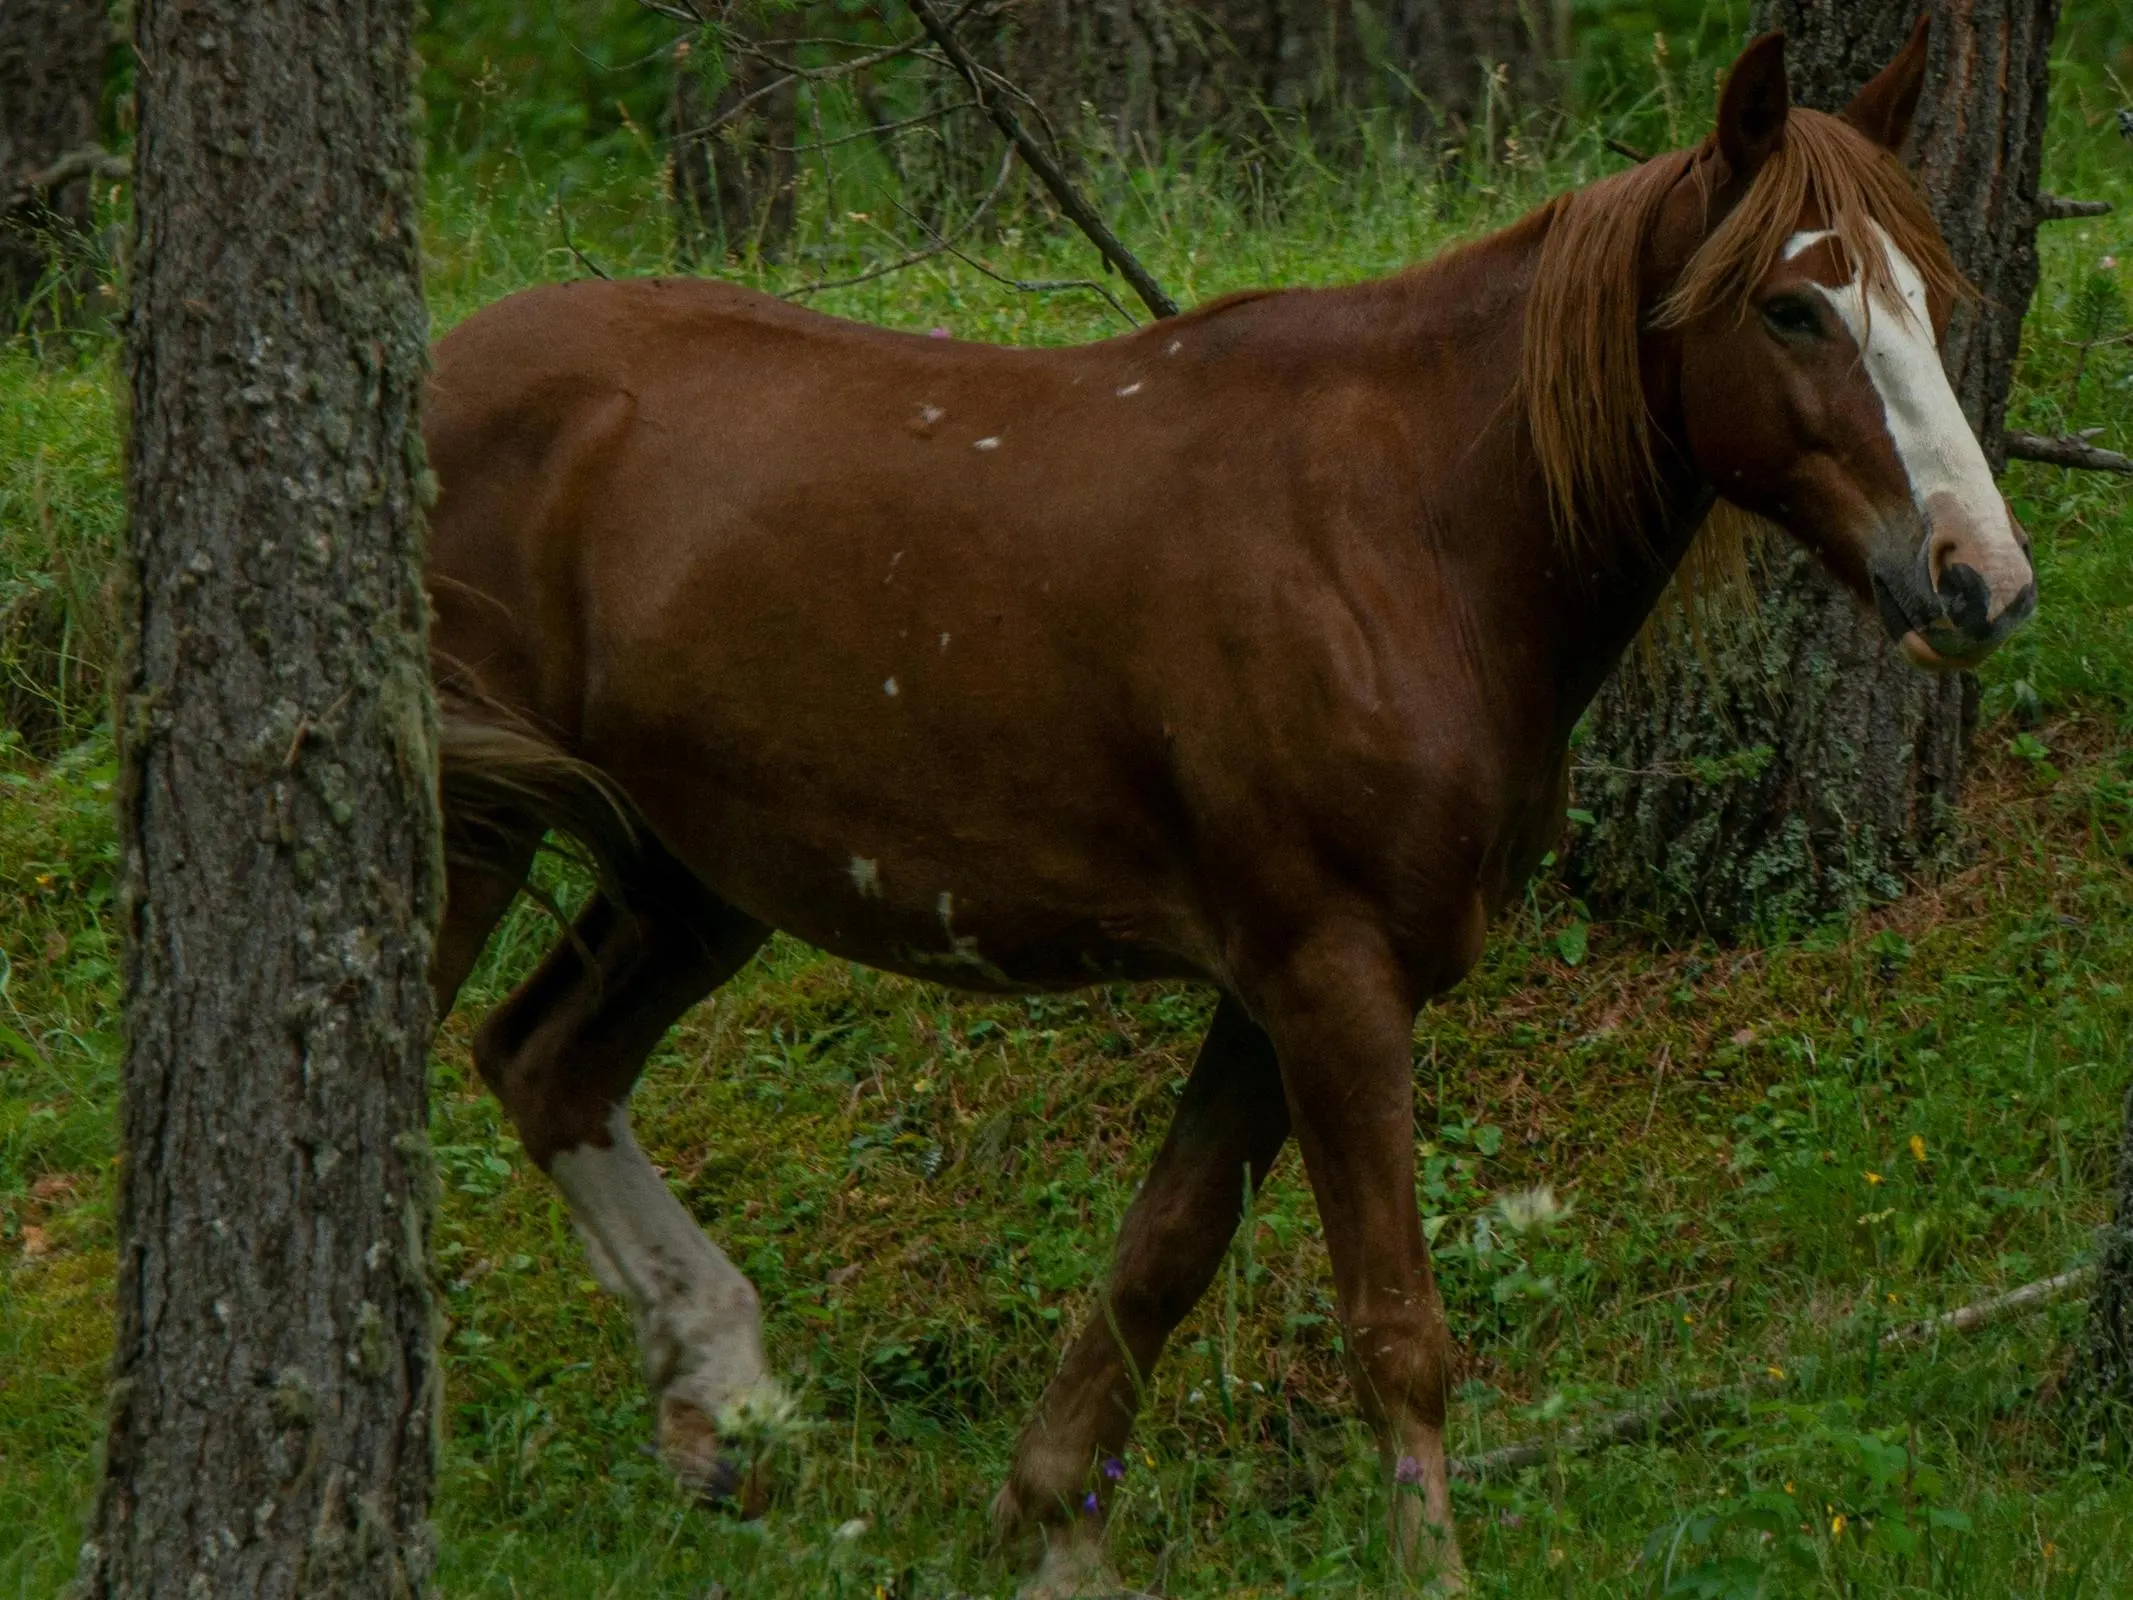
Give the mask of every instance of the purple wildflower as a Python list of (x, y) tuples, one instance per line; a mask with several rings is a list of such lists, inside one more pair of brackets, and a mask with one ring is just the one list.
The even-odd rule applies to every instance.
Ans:
[(1126, 1473), (1126, 1467), (1121, 1459), (1114, 1457), (1104, 1459), (1101, 1469), (1103, 1477), (1112, 1482), (1122, 1481)]
[(1092, 1517), (1099, 1514), (1100, 1506), (1097, 1494), (1092, 1489), (1085, 1497), (1082, 1507), (1084, 1513)]
[(1403, 1455), (1398, 1461), (1395, 1472), (1395, 1483), (1406, 1486), (1421, 1486), (1424, 1481), (1424, 1471), (1419, 1459), (1411, 1455)]
[(937, 326), (929, 330), (929, 337), (940, 339), (946, 339), (951, 337), (950, 329), (944, 326)]

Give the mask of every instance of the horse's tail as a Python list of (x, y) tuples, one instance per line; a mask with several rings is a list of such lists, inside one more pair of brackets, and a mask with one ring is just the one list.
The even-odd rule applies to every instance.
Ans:
[(618, 894), (630, 883), (642, 881), (642, 869), (657, 846), (639, 811), (615, 782), (595, 766), (569, 754), (555, 740), (508, 706), (451, 689), (439, 693), (439, 774), (446, 854), (451, 863), (522, 875), (530, 845), (549, 832), (565, 835), (580, 848), (603, 887)]

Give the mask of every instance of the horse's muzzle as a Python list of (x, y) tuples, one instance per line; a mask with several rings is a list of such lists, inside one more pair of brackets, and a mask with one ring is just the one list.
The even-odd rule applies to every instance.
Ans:
[(1911, 559), (1879, 568), (1872, 574), (1872, 588), (1884, 627), (1916, 667), (1944, 671), (1975, 667), (2027, 620), (2036, 607), (2036, 585), (2028, 557), (2028, 542), (2010, 513), (2006, 533), (1993, 540), (1930, 525)]

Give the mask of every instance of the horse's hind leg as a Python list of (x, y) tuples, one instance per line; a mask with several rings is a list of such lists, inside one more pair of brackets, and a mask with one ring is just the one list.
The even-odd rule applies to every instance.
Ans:
[(1246, 1194), (1262, 1185), (1290, 1130), (1282, 1083), (1272, 1044), (1239, 1004), (1225, 995), (1196, 1059), (1168, 1134), (1123, 1225), (1099, 1312), (1082, 1331), (1018, 1443), (1008, 1482), (994, 1505), (996, 1525), (1011, 1540), (1033, 1521), (1043, 1532), (1040, 1568), (1025, 1595), (1116, 1594), (1103, 1553), (1101, 1460), (1119, 1461), (1147, 1379), (1168, 1337), (1210, 1285), (1243, 1212)]
[(452, 859), (447, 865), (445, 911), (431, 952), (430, 977), (436, 1021), (441, 1024), (478, 960), (488, 939), (514, 900), (531, 867), (540, 836), (538, 828), (530, 828), (479, 864)]
[(625, 911), (599, 895), (580, 917), (572, 933), (480, 1028), (475, 1039), (475, 1062), (508, 1111), (530, 1156), (552, 1177), (567, 1200), (599, 1280), (627, 1301), (635, 1316), (648, 1383), (658, 1399), (661, 1455), (684, 1481), (713, 1498), (739, 1492), (751, 1511), (762, 1486), (721, 1453), (716, 1420), (728, 1406), (769, 1400), (774, 1393), (762, 1350), (756, 1291), (702, 1232), (634, 1141), (626, 1103), (647, 1056), (672, 1023), (748, 960), (768, 933), (764, 927), (705, 894), (669, 888)]

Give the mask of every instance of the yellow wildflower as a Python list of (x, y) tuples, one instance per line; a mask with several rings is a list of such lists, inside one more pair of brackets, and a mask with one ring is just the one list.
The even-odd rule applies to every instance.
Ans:
[(1927, 1157), (1925, 1141), (1921, 1135), (1913, 1134), (1909, 1140), (1909, 1148), (1914, 1160), (1923, 1163)]

